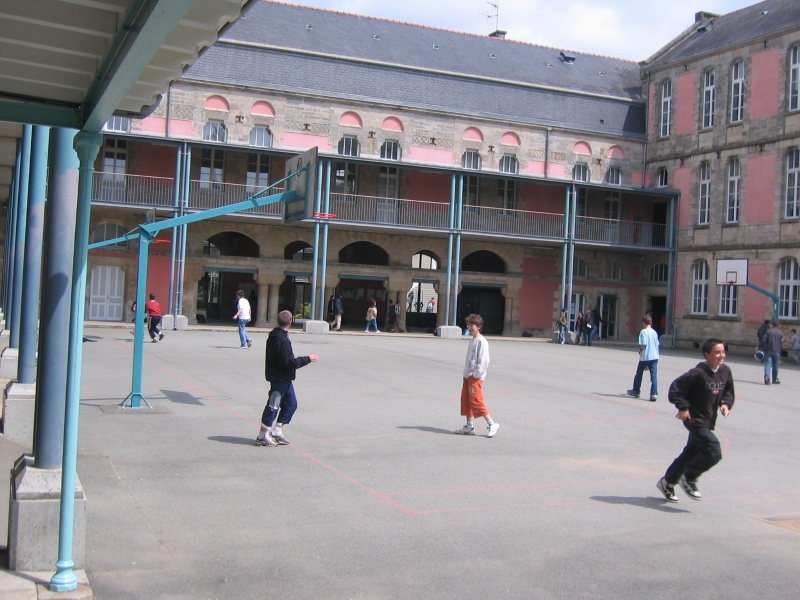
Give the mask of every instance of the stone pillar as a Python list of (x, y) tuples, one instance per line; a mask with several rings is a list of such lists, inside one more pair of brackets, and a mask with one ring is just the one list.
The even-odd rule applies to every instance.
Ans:
[(270, 283), (268, 286), (268, 305), (267, 322), (270, 324), (277, 324), (279, 290), (279, 284)]
[(269, 300), (269, 283), (259, 281), (257, 284), (257, 291), (258, 301), (257, 305), (256, 326), (259, 327), (267, 327), (267, 312)]
[(510, 291), (511, 290), (506, 289), (504, 319), (503, 335), (508, 336), (513, 335), (512, 326), (513, 328), (513, 316), (514, 300)]
[(335, 294), (335, 286), (326, 285), (325, 288), (324, 304), (323, 308), (322, 313), (324, 317), (324, 320), (328, 320), (328, 305), (330, 297)]
[(438, 291), (437, 300), (437, 320), (436, 318), (437, 327), (442, 327), (440, 326), (446, 325), (445, 320), (445, 314), (446, 292), (443, 288), (446, 287), (442, 285)]

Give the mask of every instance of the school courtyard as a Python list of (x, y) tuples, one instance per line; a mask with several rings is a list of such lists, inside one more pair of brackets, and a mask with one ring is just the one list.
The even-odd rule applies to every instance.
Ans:
[(780, 385), (764, 386), (761, 363), (737, 356), (728, 361), (736, 380), (737, 400), (731, 415), (717, 424), (725, 459), (700, 481), (703, 501), (692, 501), (679, 489), (680, 504), (667, 504), (654, 485), (685, 443), (686, 432), (666, 398), (669, 382), (701, 360), (698, 352), (664, 350), (659, 365), (659, 402), (626, 398), (638, 359), (634, 346), (575, 347), (534, 340), (490, 338), (491, 362), (485, 388), (487, 406), (501, 427), (494, 439), (453, 435), (460, 425), (459, 396), (466, 341), (397, 334), (291, 334), (296, 355), (318, 354), (321, 359), (297, 372), (298, 412), (283, 432), (292, 444), (271, 449), (253, 445), (268, 388), (263, 376), (266, 330), (252, 333), (253, 349), (240, 352), (235, 329), (170, 332), (161, 344), (145, 344), (144, 391), (154, 410), (124, 411), (114, 408), (130, 390), (132, 339), (127, 328), (102, 328), (86, 326), (78, 471), (88, 499), (87, 574), (96, 598), (210, 598), (359, 599), (452, 598), (789, 599), (800, 589), (800, 484), (797, 467), (800, 444), (800, 369), (783, 365)]

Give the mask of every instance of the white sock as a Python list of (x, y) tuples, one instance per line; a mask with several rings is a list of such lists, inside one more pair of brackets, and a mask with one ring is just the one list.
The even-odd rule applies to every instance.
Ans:
[(467, 422), (466, 425), (468, 428), (473, 429), (474, 429), (474, 423), (470, 422)]
[(277, 435), (282, 435), (282, 427), (280, 424), (273, 429), (273, 433)]
[(491, 419), (487, 419), (487, 425), (490, 426), (494, 424), (494, 421)]

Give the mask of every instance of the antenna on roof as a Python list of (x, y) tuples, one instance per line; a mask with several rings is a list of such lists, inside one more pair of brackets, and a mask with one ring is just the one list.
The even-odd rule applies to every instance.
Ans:
[(494, 35), (499, 32), (498, 26), (499, 20), (499, 5), (493, 2), (487, 0), (486, 4), (487, 3), (491, 8), (488, 13), (478, 13), (484, 16), (489, 21), (494, 18), (495, 22), (495, 33), (491, 34), (490, 33), (490, 37), (505, 37)]

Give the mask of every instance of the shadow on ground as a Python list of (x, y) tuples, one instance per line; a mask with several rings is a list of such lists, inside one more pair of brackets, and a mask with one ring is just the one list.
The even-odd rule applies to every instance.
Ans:
[(255, 444), (255, 438), (246, 438), (231, 436), (210, 436), (206, 439), (213, 441), (232, 444), (239, 445), (246, 445), (250, 446)]
[(651, 497), (631, 497), (609, 496), (593, 496), (589, 499), (610, 504), (625, 504), (635, 506), (671, 513), (689, 513), (689, 511), (664, 504), (665, 500)]
[(433, 433), (453, 435), (453, 431), (444, 429), (426, 426), (398, 426), (397, 429), (414, 429), (425, 432), (429, 433)]

